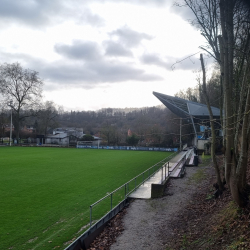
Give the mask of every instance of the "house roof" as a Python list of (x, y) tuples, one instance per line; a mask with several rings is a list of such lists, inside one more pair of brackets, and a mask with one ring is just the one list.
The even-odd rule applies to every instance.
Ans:
[[(95, 139), (93, 140), (101, 140), (101, 138), (94, 135), (91, 136)], [(87, 134), (83, 134), (82, 137), (86, 135)]]
[[(198, 118), (199, 117), (209, 117), (209, 112), (207, 106), (203, 104), (186, 100), (181, 98), (171, 96), (163, 94), (157, 92), (153, 92), (154, 95), (170, 110), (178, 116), (184, 118), (189, 117), (190, 115)], [(211, 107), (213, 114), (214, 117), (220, 117), (220, 109), (219, 109), (215, 107)]]
[(67, 133), (57, 133), (59, 134), (52, 135), (48, 135), (47, 138), (56, 139), (62, 139), (67, 137)]
[[(46, 138), (55, 139), (61, 139), (69, 137), (67, 133), (65, 132), (63, 133), (58, 133), (54, 135), (50, 135), (46, 136)], [(101, 138), (99, 137), (93, 136), (95, 140), (101, 140)], [(78, 138), (77, 137), (73, 135), (69, 135), (74, 137)], [(83, 135), (85, 135), (84, 133)]]

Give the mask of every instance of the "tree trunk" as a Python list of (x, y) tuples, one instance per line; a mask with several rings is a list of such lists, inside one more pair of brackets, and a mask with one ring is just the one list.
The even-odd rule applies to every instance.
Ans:
[(206, 85), (206, 75), (204, 63), (202, 54), (200, 54), (201, 66), (202, 66), (203, 78), (203, 93), (205, 97), (206, 103), (208, 108), (210, 119), (210, 123), (212, 135), (211, 152), (212, 159), (214, 167), (216, 171), (217, 181), (218, 186), (221, 191), (223, 190), (223, 185), (221, 179), (220, 170), (217, 162), (215, 153), (216, 139), (214, 124), (213, 115), (209, 99), (207, 94)]
[[(240, 101), (237, 100), (233, 94), (234, 80), (233, 81), (234, 65), (234, 25), (233, 21), (234, 15), (233, 13), (235, 5), (235, 1), (231, 0), (220, 0), (221, 25), (222, 29), (222, 36), (223, 40), (222, 42), (224, 55), (221, 54), (224, 60), (224, 85), (225, 105), (226, 125), (225, 123), (226, 131), (226, 143), (225, 166), (225, 170), (226, 180), (234, 200), (238, 205), (242, 207), (246, 205), (246, 197), (245, 193), (246, 181), (246, 172), (248, 156), (247, 154), (248, 142), (248, 123), (249, 119), (248, 115), (250, 102), (250, 91), (248, 86), (247, 100), (243, 102), (246, 88), (243, 80), (241, 86), (242, 89)], [(243, 117), (241, 111), (242, 107), (245, 107)], [(240, 147), (238, 150), (238, 142), (240, 142)], [(240, 130), (241, 124), (242, 126), (241, 133)], [(238, 152), (240, 152), (240, 156), (238, 156)]]
[(224, 112), (225, 118), (226, 116), (224, 127), (226, 134), (225, 140), (226, 140), (225, 164), (225, 177), (228, 184), (230, 183), (230, 179), (231, 171), (233, 171), (232, 162), (233, 137), (233, 123), (231, 102), (232, 102), (231, 95), (232, 97), (231, 91), (232, 89), (229, 84), (233, 81), (229, 78), (233, 75), (230, 73), (231, 63), (228, 61), (233, 58), (229, 54), (231, 55), (230, 49), (232, 49), (232, 46), (229, 46), (229, 42), (228, 33), (229, 29), (228, 24), (230, 24), (229, 19), (233, 17), (228, 14), (231, 13), (228, 8), (232, 6), (231, 5), (232, 0), (227, 1), (221, 0), (220, 3), (221, 21), (222, 35), (222, 39), (223, 53), (221, 53), (222, 61), (224, 62), (224, 66), (223, 70), (224, 74), (224, 79), (223, 84), (225, 103)]
[[(248, 135), (249, 127), (249, 122), (250, 102), (250, 89), (248, 86), (247, 98), (246, 98), (244, 114), (243, 115), (243, 120), (241, 132), (240, 149), (240, 155), (239, 160), (237, 165), (236, 174), (237, 188), (238, 194), (234, 192), (233, 198), (237, 200), (238, 196), (241, 198), (239, 205), (241, 206), (245, 206), (247, 201), (246, 188), (246, 176), (248, 157), (248, 141), (249, 133)], [(249, 63), (248, 63), (245, 70), (246, 72), (243, 82), (243, 84), (245, 83), (246, 75), (249, 70)]]

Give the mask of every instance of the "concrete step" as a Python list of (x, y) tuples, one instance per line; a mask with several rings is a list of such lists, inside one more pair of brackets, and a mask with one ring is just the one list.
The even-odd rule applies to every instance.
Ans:
[(175, 172), (170, 174), (171, 179), (172, 178), (176, 178), (180, 177), (180, 174), (182, 169), (177, 169)]
[(175, 171), (173, 171), (170, 175), (171, 178), (177, 178), (182, 177), (180, 176), (183, 169), (184, 167), (185, 169), (185, 162), (182, 162)]
[(193, 153), (193, 149), (191, 149), (187, 152), (186, 157), (186, 159), (190, 158), (191, 154)]
[(191, 157), (188, 165), (194, 165), (194, 155), (195, 157), (194, 153)]

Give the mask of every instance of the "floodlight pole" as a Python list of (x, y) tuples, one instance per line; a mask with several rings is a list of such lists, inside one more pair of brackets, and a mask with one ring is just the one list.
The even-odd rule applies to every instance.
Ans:
[(9, 105), (11, 109), (11, 119), (10, 132), (10, 145), (11, 147), (12, 139), (12, 108), (13, 100), (12, 102), (11, 100)]
[(11, 110), (11, 122), (10, 135), (10, 145), (11, 147), (12, 137), (12, 107)]

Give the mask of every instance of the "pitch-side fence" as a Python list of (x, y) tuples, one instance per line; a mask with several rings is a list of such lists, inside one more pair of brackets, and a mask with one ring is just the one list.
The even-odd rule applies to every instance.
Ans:
[(177, 152), (178, 150), (178, 148), (173, 148), (155, 147), (144, 147), (126, 146), (105, 146), (89, 145), (80, 144), (83, 143), (79, 141), (76, 146), (76, 148), (89, 149), (99, 149), (116, 150), (124, 150), (141, 151), (155, 151), (172, 152)]
[[(109, 193), (104, 197), (94, 203), (90, 207), (90, 217), (89, 228), (79, 237), (71, 244), (64, 250), (74, 250), (83, 248), (84, 250), (86, 246), (85, 240), (92, 234), (100, 228), (119, 212), (123, 209), (127, 202), (128, 196), (157, 172), (161, 170), (162, 178), (162, 183), (169, 175), (169, 161), (172, 157), (178, 153), (175, 152), (161, 161), (157, 163), (115, 190)], [(102, 214), (103, 208), (105, 208), (104, 214)]]

